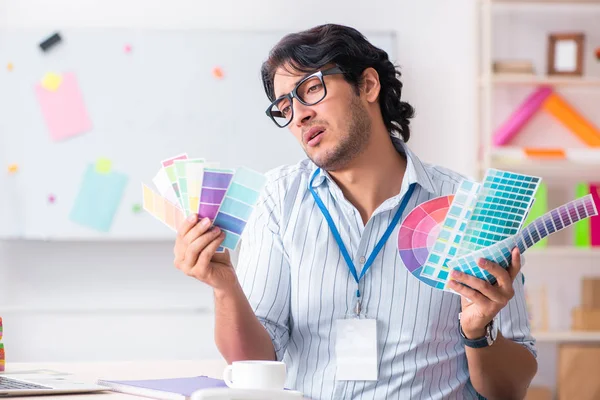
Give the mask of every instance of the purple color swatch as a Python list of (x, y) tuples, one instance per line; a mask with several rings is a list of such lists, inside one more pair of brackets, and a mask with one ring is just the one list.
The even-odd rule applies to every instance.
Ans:
[(233, 176), (231, 173), (209, 172), (205, 172), (203, 176), (203, 187), (212, 188), (218, 188), (227, 189)]
[(199, 216), (200, 219), (208, 217), (209, 219), (213, 220), (216, 216), (219, 208), (219, 204), (206, 204), (200, 203), (198, 212)]
[(200, 203), (217, 204), (221, 203), (226, 193), (226, 189), (213, 189), (203, 188), (201, 194)]

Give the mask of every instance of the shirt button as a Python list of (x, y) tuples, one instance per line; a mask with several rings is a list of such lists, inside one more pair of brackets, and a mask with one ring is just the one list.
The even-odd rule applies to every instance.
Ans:
[(361, 264), (363, 264), (367, 261), (366, 260), (364, 256), (362, 258), (361, 256), (359, 260)]

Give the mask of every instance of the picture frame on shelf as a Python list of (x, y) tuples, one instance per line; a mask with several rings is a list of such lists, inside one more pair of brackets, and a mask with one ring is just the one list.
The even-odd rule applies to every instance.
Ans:
[(583, 74), (585, 34), (581, 33), (553, 33), (548, 36), (547, 65), (547, 74), (550, 76), (582, 76)]

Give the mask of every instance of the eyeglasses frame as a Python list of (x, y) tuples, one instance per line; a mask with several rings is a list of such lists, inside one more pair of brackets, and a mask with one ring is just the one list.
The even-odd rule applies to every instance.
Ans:
[[(295, 98), (302, 104), (306, 106), (310, 106), (320, 103), (327, 95), (327, 88), (324, 80), (324, 76), (344, 73), (339, 66), (335, 66), (322, 71), (320, 70), (307, 76), (297, 83), (293, 90), (286, 94), (281, 96), (273, 101), (266, 110), (265, 112), (270, 119), (280, 128), (285, 128), (290, 124), (294, 117), (293, 99)], [(315, 77), (318, 77), (323, 85), (324, 93), (323, 97), (314, 103), (305, 103), (297, 94), (297, 90), (304, 82)], [(286, 124), (282, 126), (274, 118), (270, 111), (276, 103), (286, 98), (288, 98), (292, 108), (292, 114)]]

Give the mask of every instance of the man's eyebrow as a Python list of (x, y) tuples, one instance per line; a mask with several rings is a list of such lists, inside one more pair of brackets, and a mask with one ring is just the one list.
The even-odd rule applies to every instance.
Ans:
[[(298, 84), (299, 82), (311, 75), (317, 72), (318, 71), (312, 71), (314, 72), (310, 72), (306, 73), (302, 76), (296, 81), (294, 83), (294, 89)], [(289, 93), (290, 92), (288, 92), (274, 98), (277, 99), (278, 99), (285, 95)]]

